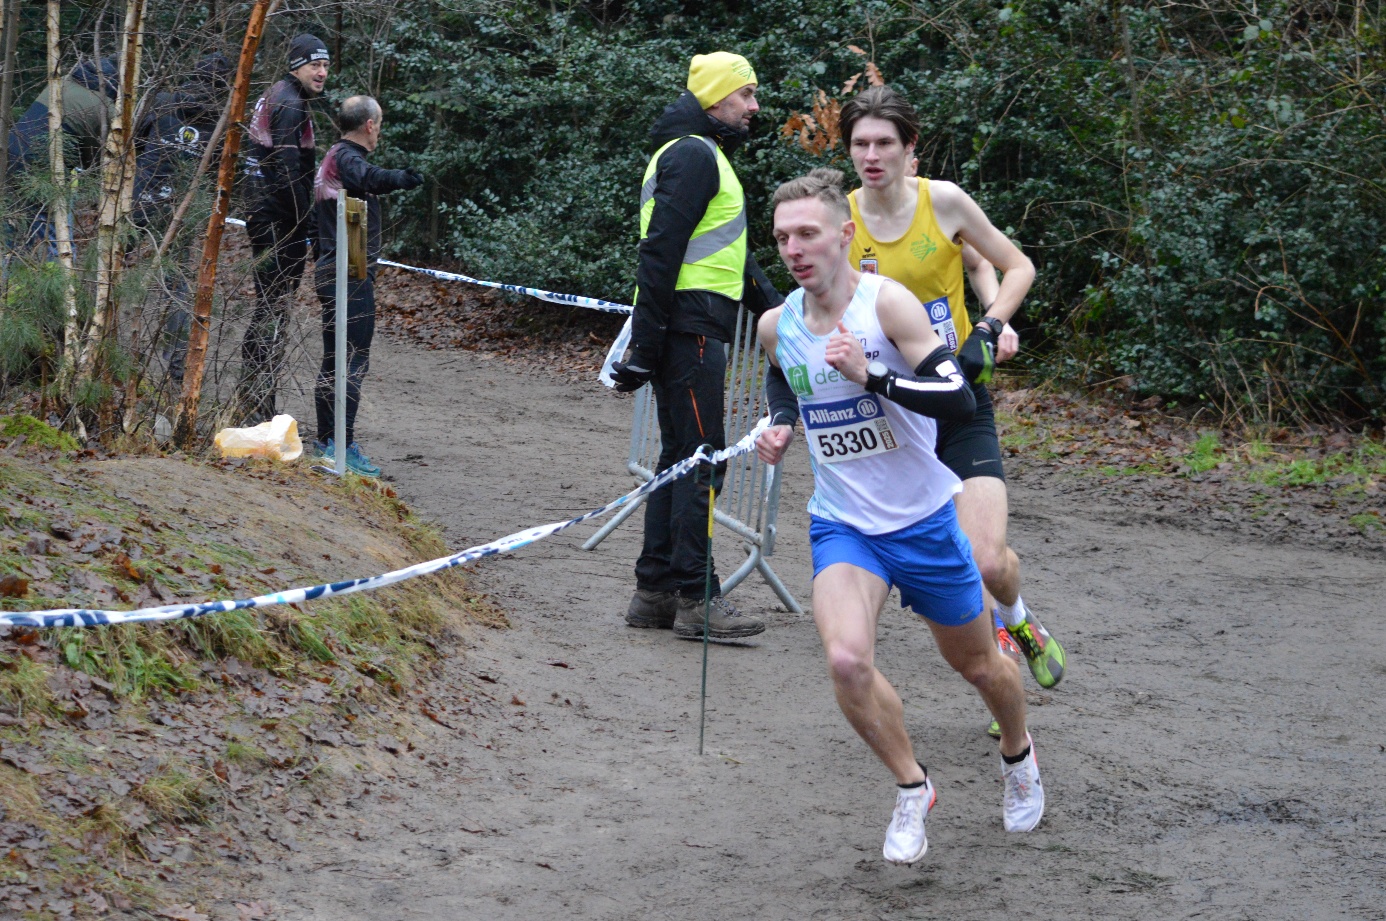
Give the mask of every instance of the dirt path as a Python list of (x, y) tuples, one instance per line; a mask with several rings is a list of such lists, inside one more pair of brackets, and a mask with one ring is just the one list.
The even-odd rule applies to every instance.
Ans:
[[(1068, 643), (1072, 671), (1060, 689), (1039, 694), (1030, 680), (1031, 719), (1050, 800), (1043, 825), (1024, 837), (1001, 831), (999, 770), (979, 699), (937, 659), (926, 630), (896, 608), (883, 617), (878, 663), (905, 697), (908, 722), (939, 789), (926, 860), (913, 870), (883, 864), (879, 848), (895, 793), (889, 778), (847, 726), (833, 702), (811, 618), (784, 613), (755, 575), (732, 596), (744, 608), (769, 613), (772, 626), (756, 647), (711, 649), (706, 756), (697, 757), (700, 645), (623, 626), (639, 529), (628, 525), (592, 554), (568, 533), (481, 566), (475, 577), (510, 614), (513, 630), (484, 634), (435, 690), (455, 710), (389, 768), (398, 779), (354, 788), (283, 863), (264, 865), (258, 893), (286, 919), (788, 919), (1065, 917), (1070, 918), (1386, 918), (1386, 816), (1378, 792), (1386, 761), (1376, 704), (1386, 693), (1386, 646), (1379, 615), (1386, 575), (1384, 562), (1302, 547), (1251, 544), (1135, 508), (1098, 505), (1021, 469), (1012, 482), (1013, 540), (1025, 563), (1026, 596)], [(601, 388), (527, 375), (505, 364), (381, 340), (361, 417), (362, 438), (411, 503), (446, 526), (451, 546), (466, 546), (596, 506), (631, 487), (622, 470), (630, 407)], [(775, 567), (801, 601), (809, 603), (806, 528), (807, 464), (801, 449), (790, 457)], [(739, 551), (727, 541), (718, 554), (726, 570)]]

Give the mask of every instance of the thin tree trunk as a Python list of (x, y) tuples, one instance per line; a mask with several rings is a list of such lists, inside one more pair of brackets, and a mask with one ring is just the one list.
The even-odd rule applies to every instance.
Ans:
[(136, 97), (143, 40), (144, 0), (129, 0), (122, 37), (116, 106), (102, 156), (102, 191), (97, 238), (97, 269), (96, 308), (84, 342), (78, 366), (79, 381), (96, 375), (102, 345), (108, 336), (116, 336), (119, 306), (116, 293), (124, 265), (124, 243), (120, 227), (130, 211), (135, 172), (134, 126)]
[(230, 104), (233, 119), (229, 122), (223, 147), (212, 214), (210, 218), (199, 269), (184, 377), (184, 388), (174, 432), (174, 442), (185, 448), (191, 447), (196, 433), (197, 417), (204, 374), (209, 325), (217, 272), (219, 249), (230, 204), (231, 192), (254, 59), (271, 6), (271, 0), (255, 0), (244, 39)]
[[(8, 138), (12, 120), (12, 113), (16, 50), (18, 33), (20, 0), (5, 0), (3, 15), (4, 37), (1, 66), (3, 66), (3, 76), (0, 80), (0, 138)], [(8, 143), (0, 147), (0, 177), (6, 176), (8, 168)]]
[(47, 0), (47, 59), (49, 74), (49, 114), (48, 131), (50, 168), (54, 193), (48, 207), (48, 218), (53, 228), (58, 259), (63, 271), (63, 298), (65, 321), (63, 344), (63, 364), (61, 373), (62, 393), (68, 393), (80, 343), (80, 326), (74, 286), (74, 265), (71, 234), (68, 217), (69, 199), (71, 188), (64, 160), (64, 136), (62, 126), (62, 66), (59, 47), (60, 0)]
[[(0, 10), (0, 22), (3, 26), (3, 39), (0, 43), (0, 70), (4, 73), (0, 78), (0, 139), (7, 139), (11, 128), (16, 46), (20, 0), (3, 0)], [(7, 220), (5, 188), (8, 171), (8, 143), (0, 145), (0, 221)], [(6, 288), (7, 273), (0, 274), (0, 319), (3, 319), (7, 299)]]

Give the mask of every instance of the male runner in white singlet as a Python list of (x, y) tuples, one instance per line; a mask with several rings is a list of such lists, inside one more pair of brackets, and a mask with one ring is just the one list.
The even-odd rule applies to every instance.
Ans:
[(975, 410), (975, 397), (954, 356), (929, 324), (917, 298), (890, 278), (858, 272), (846, 259), (855, 229), (838, 171), (821, 169), (780, 186), (774, 196), (774, 234), (783, 260), (801, 287), (759, 320), (758, 335), (772, 365), (766, 384), (774, 423), (758, 438), (757, 454), (769, 464), (781, 461), (802, 412), (816, 486), (809, 504), (814, 572), (813, 607), (839, 706), (857, 733), (895, 776), (899, 790), (883, 851), (887, 861), (912, 864), (927, 852), (925, 819), (937, 796), (924, 767), (916, 759), (897, 692), (873, 664), (877, 619), (893, 585), (900, 588), (902, 604), (927, 620), (944, 660), (974, 685), (1001, 727), (1004, 827), (1009, 831), (1031, 831), (1042, 818), (1044, 796), (1026, 718), (1018, 665), (998, 651), (989, 618), (984, 617), (981, 580), (967, 539), (960, 529), (952, 498), (962, 488), (959, 479), (935, 457), (936, 419), (966, 420)]

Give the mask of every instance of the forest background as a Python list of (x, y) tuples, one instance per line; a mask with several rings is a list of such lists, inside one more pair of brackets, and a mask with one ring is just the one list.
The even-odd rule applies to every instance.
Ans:
[[(651, 152), (648, 127), (683, 85), (690, 54), (718, 48), (745, 54), (758, 69), (762, 110), (735, 164), (752, 203), (765, 202), (776, 184), (819, 164), (851, 169), (831, 122), (836, 106), (875, 79), (885, 79), (921, 111), (920, 174), (958, 181), (1036, 262), (1040, 274), (1019, 321), (1029, 370), (1072, 383), (1122, 390), (1252, 423), (1343, 420), (1375, 427), (1386, 415), (1386, 142), (1386, 38), (1381, 7), (1361, 0), (1178, 0), (1037, 2), (1033, 0), (768, 0), (697, 3), (661, 0), (414, 2), (371, 0), (300, 2), (280, 4), (268, 21), (249, 100), (282, 74), (288, 38), (305, 29), (324, 37), (335, 55), (326, 98), (318, 108), (320, 142), (336, 137), (329, 115), (349, 93), (370, 92), (387, 108), (379, 164), (421, 168), (427, 184), (388, 202), (387, 240), (398, 259), (459, 268), (478, 277), (627, 301), (632, 290), (638, 179)], [(208, 50), (236, 60), (252, 4), (148, 0), (138, 98), (173, 87)], [(0, 326), (5, 389), (45, 383), (36, 370), (63, 340), (61, 306), (44, 286), (9, 279)], [(115, 54), (126, 3), (68, 1), (60, 4), (64, 72), (84, 56)], [(45, 5), (7, 0), (17, 16), (10, 125), (45, 82)], [(752, 205), (752, 242), (763, 265), (788, 290), (768, 233), (768, 212)], [(134, 272), (122, 296), (144, 298), (150, 275)], [(205, 226), (211, 196), (201, 195), (188, 223)], [(138, 234), (127, 228), (121, 245), (140, 263)], [(540, 313), (553, 308), (529, 302), (518, 309)]]

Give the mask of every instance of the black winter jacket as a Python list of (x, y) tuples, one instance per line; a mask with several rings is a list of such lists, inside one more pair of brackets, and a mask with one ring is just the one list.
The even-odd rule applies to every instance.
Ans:
[(260, 214), (279, 223), (309, 225), (312, 208), (316, 154), (315, 139), (308, 96), (301, 83), (290, 74), (272, 85), (257, 102), (248, 127), (249, 147), (247, 151), (246, 170), (252, 181), (247, 200), (247, 212)]
[(316, 278), (320, 280), (334, 279), (337, 242), (337, 192), (344, 187), (349, 197), (366, 200), (368, 213), (367, 230), (368, 275), (373, 281), (381, 245), (381, 209), (378, 195), (408, 188), (409, 182), (406, 171), (381, 168), (368, 163), (369, 153), (363, 146), (342, 138), (330, 148), (318, 170), (314, 186), (317, 232)]
[(179, 173), (190, 170), (199, 162), (220, 118), (223, 101), (214, 85), (190, 80), (176, 91), (159, 93), (137, 136), (137, 161), (134, 191), (134, 218), (141, 227), (164, 216), (171, 202)]
[[(639, 245), (637, 275), (638, 290), (632, 324), (631, 364), (648, 369), (657, 368), (667, 331), (706, 335), (726, 343), (734, 337), (738, 303), (713, 292), (675, 289), (687, 245), (719, 187), (719, 173), (715, 157), (704, 143), (689, 135), (711, 136), (728, 156), (744, 143), (748, 135), (707, 115), (691, 92), (684, 91), (657, 119), (650, 133), (657, 148), (673, 139), (682, 137), (660, 156), (655, 174), (654, 207), (645, 237)], [(783, 298), (770, 283), (748, 250), (742, 303), (756, 315), (783, 302)]]

